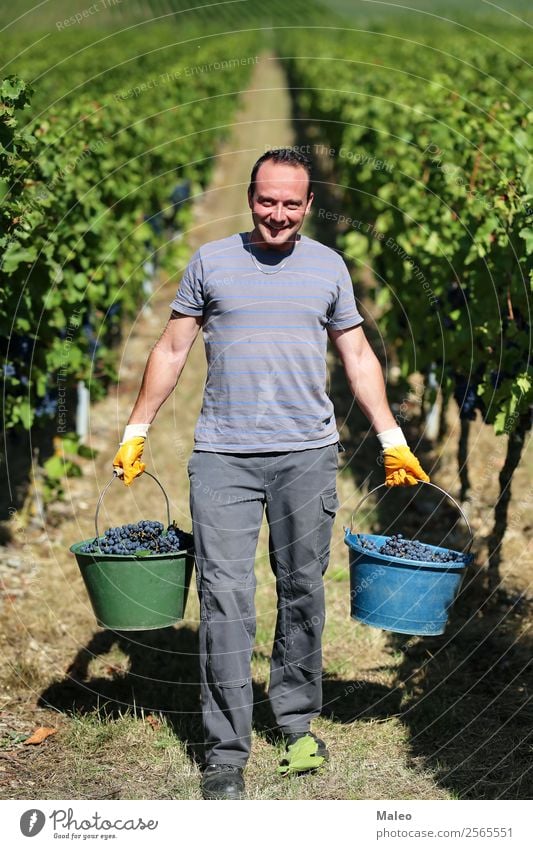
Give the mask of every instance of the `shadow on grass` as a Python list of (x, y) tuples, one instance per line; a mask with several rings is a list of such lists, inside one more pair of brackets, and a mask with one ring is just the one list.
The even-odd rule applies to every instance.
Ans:
[(479, 575), (474, 574), (462, 592), (454, 608), (446, 634), (440, 637), (416, 638), (395, 634), (390, 635), (390, 649), (402, 652), (403, 658), (397, 673), (402, 692), (401, 720), (410, 728), (410, 752), (431, 769), (437, 782), (463, 799), (530, 799), (533, 791), (532, 771), (533, 707), (531, 688), (533, 643), (527, 629), (532, 612), (521, 597), (498, 607), (485, 597), (480, 602)]
[[(49, 707), (71, 715), (96, 714), (101, 717), (117, 718), (127, 713), (138, 715), (150, 713), (163, 713), (177, 737), (186, 745), (188, 755), (194, 763), (202, 760), (202, 735), (200, 693), (198, 678), (198, 632), (186, 626), (148, 631), (117, 632), (108, 630), (97, 632), (78, 653), (72, 662), (64, 679), (53, 683), (41, 694), (38, 704), (42, 707)], [(115, 666), (111, 660), (106, 671), (110, 677), (93, 676), (89, 668), (92, 661), (117, 649), (128, 658), (127, 669), (122, 669), (122, 662)]]
[(367, 720), (386, 719), (399, 715), (401, 694), (399, 689), (367, 681), (363, 679), (346, 680), (325, 676), (323, 683), (324, 706), (321, 714), (333, 722), (350, 723)]

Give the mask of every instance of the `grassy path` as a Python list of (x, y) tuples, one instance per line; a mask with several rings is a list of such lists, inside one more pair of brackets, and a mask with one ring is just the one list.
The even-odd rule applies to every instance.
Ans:
[[(137, 392), (146, 357), (165, 324), (180, 274), (178, 270), (154, 292), (151, 314), (140, 314), (124, 343), (118, 388), (91, 410), (91, 445), (101, 452), (94, 462), (86, 461), (84, 478), (70, 480), (63, 520), (43, 533), (20, 529), (6, 555), (19, 560), (23, 577), (17, 592), (5, 594), (2, 616), (0, 796), (6, 798), (199, 798), (196, 747), (200, 736), (196, 657), (197, 602), (192, 593), (184, 622), (174, 629), (118, 635), (97, 629), (69, 544), (91, 536), (97, 495), (110, 478), (111, 460)], [(511, 797), (528, 798), (526, 730), (531, 727), (531, 708), (523, 678), (531, 655), (527, 606), (471, 617), (474, 590), (459, 607), (450, 636), (432, 641), (397, 637), (351, 622), (348, 611), (349, 586), (343, 529), (360, 494), (358, 486), (371, 468), (379, 482), (376, 441), (364, 437), (366, 425), (348, 405), (345, 384), (333, 365), (331, 386), (347, 450), (337, 478), (341, 505), (335, 528), (327, 584), (328, 620), (325, 635), (324, 714), (314, 729), (328, 741), (333, 761), (322, 774), (302, 780), (281, 780), (274, 775), (280, 752), (274, 733), (265, 693), (275, 613), (275, 589), (267, 558), (266, 525), (262, 528), (257, 555), (257, 641), (253, 662), (256, 704), (253, 752), (247, 772), (251, 798), (491, 798), (495, 786)], [(187, 237), (191, 247), (250, 226), (245, 194), (251, 163), (269, 146), (294, 143), (289, 100), (281, 67), (264, 56), (242, 102), (231, 139), (220, 152), (212, 186), (198, 204), (196, 220)], [(197, 340), (176, 391), (161, 410), (151, 431), (145, 458), (170, 495), (173, 519), (189, 530), (187, 465), (205, 377), (203, 342)], [(164, 515), (159, 490), (147, 477), (125, 491), (117, 481), (108, 493), (103, 526)], [(516, 530), (505, 545), (510, 589), (523, 592), (531, 581), (531, 560), (525, 561), (523, 536)], [(440, 458), (426, 451), (427, 462), (436, 464), (436, 481), (454, 491), (457, 480), (450, 439)], [(478, 492), (476, 529), (483, 534), (495, 490), (494, 475)], [(21, 739), (41, 724), (57, 731), (41, 746), (25, 746)], [(482, 459), (491, 442), (481, 426), (474, 439), (476, 455)], [(516, 492), (528, 484), (528, 464), (517, 474)], [(481, 726), (475, 719), (492, 705)], [(499, 661), (496, 683), (490, 662)], [(493, 731), (490, 751), (484, 746)]]

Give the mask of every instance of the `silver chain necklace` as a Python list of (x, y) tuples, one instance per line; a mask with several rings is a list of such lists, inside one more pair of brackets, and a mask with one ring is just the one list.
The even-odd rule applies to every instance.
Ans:
[(294, 247), (292, 252), (281, 263), (273, 270), (268, 271), (261, 267), (253, 253), (250, 239), (248, 236), (247, 243), (250, 255), (255, 266), (259, 271), (266, 275), (273, 275), (281, 272), (293, 254), (296, 248), (299, 243), (299, 240), (297, 240)]

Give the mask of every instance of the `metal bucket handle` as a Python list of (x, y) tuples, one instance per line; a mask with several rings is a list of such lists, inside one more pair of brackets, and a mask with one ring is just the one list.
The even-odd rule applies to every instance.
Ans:
[[(460, 505), (447, 491), (433, 483), (419, 480), (418, 482), (433, 487), (446, 496), (455, 506), (461, 515), (465, 522), (470, 536), (470, 539), (466, 548), (466, 553), (469, 553), (473, 542), (474, 536), (468, 519)], [(361, 499), (352, 512), (350, 522), (350, 527), (343, 529), (352, 533), (353, 519), (354, 515), (368, 497), (380, 489), (387, 486), (384, 482), (371, 490)], [(395, 487), (388, 487), (388, 489), (392, 489)]]
[[(105, 486), (99, 498), (96, 509), (95, 516), (95, 522), (96, 540), (98, 540), (100, 536), (98, 528), (98, 517), (102, 501), (108, 489), (113, 482), (115, 478), (119, 478), (121, 477), (115, 469), (113, 475), (109, 482)], [(159, 486), (166, 500), (167, 514), (167, 527), (171, 524), (170, 515), (170, 506), (167, 494), (159, 480), (154, 475), (146, 471), (143, 474), (147, 475), (153, 479)]]

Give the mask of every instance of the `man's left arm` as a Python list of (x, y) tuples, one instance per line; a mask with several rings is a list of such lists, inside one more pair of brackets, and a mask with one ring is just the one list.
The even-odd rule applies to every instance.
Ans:
[(374, 429), (383, 449), (385, 469), (385, 482), (388, 486), (413, 485), (421, 481), (429, 481), (429, 477), (423, 470), (418, 460), (408, 447), (402, 431), (398, 426), (387, 401), (385, 384), (380, 363), (369, 344), (361, 326), (337, 330), (329, 327), (328, 334), (340, 357), (352, 395)]

